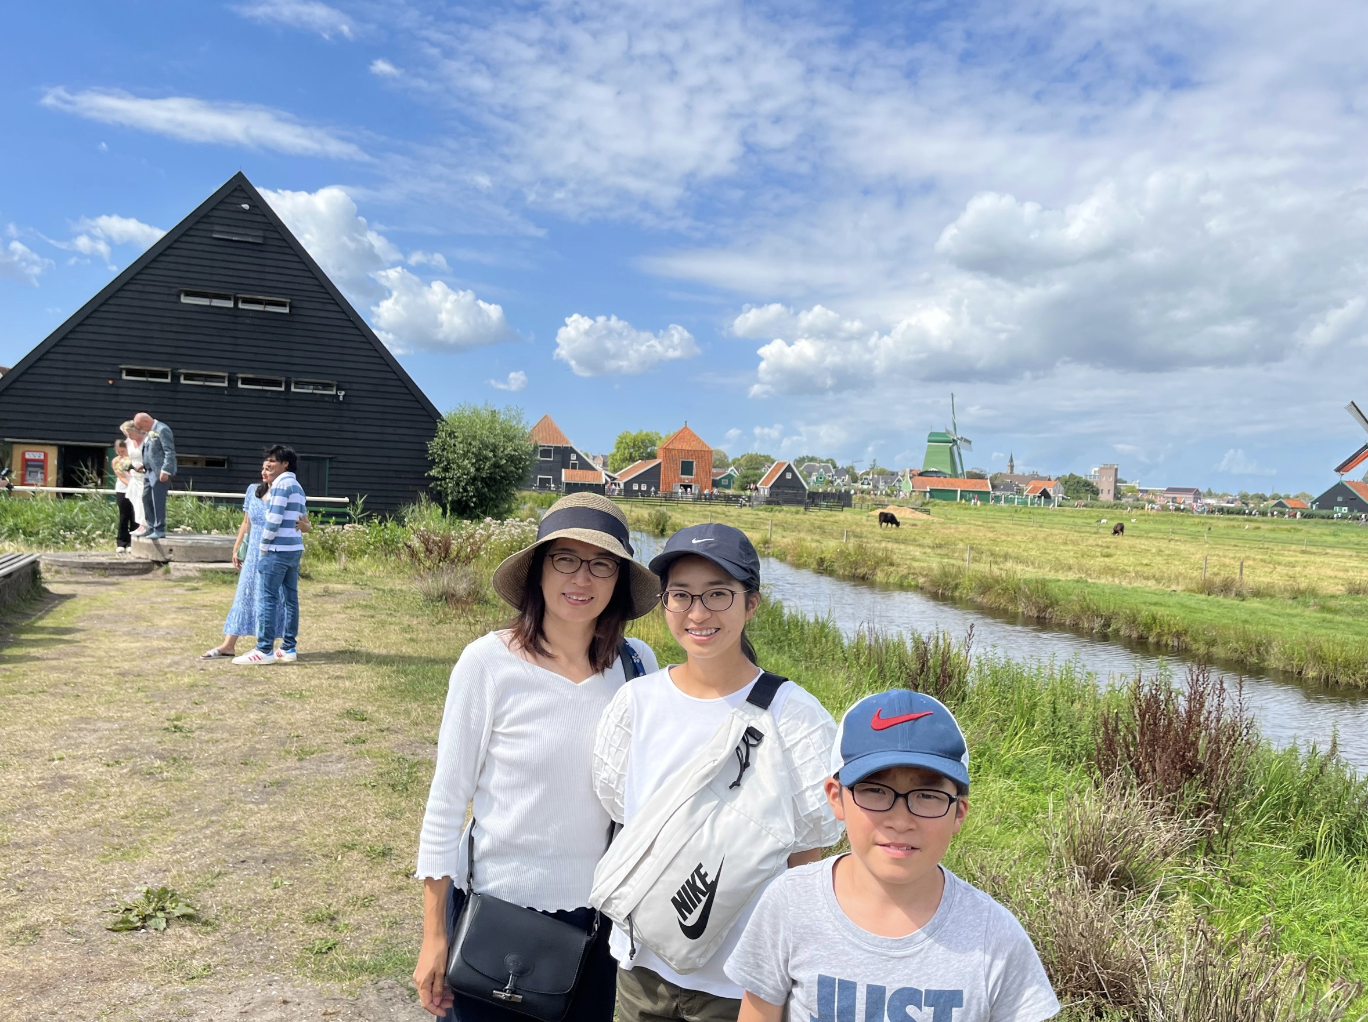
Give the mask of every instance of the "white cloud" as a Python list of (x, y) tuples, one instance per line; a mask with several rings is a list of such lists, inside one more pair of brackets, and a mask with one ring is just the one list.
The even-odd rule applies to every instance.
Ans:
[(354, 26), (350, 18), (342, 12), (317, 0), (257, 0), (257, 2), (238, 5), (235, 9), (242, 15), (260, 22), (274, 22), (316, 33), (330, 40), (335, 34), (347, 39), (352, 39)]
[(566, 318), (565, 325), (557, 331), (555, 358), (567, 362), (578, 376), (595, 376), (607, 374), (640, 375), (663, 361), (691, 358), (699, 354), (699, 349), (692, 335), (682, 326), (672, 324), (659, 333), (637, 330), (629, 323), (614, 316), (600, 316), (594, 319), (578, 314)]
[(513, 371), (509, 373), (506, 381), (488, 380), (489, 385), (500, 390), (512, 392), (522, 391), (528, 385), (528, 375), (522, 371)]
[(1246, 455), (1244, 449), (1228, 449), (1219, 463), (1214, 467), (1217, 472), (1227, 474), (1249, 476), (1271, 476), (1277, 474), (1275, 469), (1263, 468), (1253, 459)]
[(426, 265), (438, 270), (445, 272), (449, 271), (449, 267), (444, 255), (440, 253), (415, 250), (407, 256), (407, 263), (411, 266)]
[(398, 77), (401, 73), (399, 69), (390, 62), (382, 58), (377, 58), (368, 66), (371, 73), (379, 77)]
[(730, 451), (738, 444), (743, 435), (743, 431), (738, 428), (731, 428), (726, 432), (722, 446), (724, 450)]
[(57, 247), (88, 256), (99, 256), (107, 265), (111, 265), (112, 245), (133, 245), (141, 253), (162, 237), (166, 231), (133, 218), (107, 214), (93, 218), (82, 218), (73, 223), (72, 227), (77, 233), (67, 242), (52, 241)]
[(327, 186), (313, 192), (261, 189), (262, 195), (328, 275), (342, 290), (363, 300), (375, 300), (385, 293), (372, 275), (403, 260), (402, 252), (384, 236), (371, 228), (348, 193), (339, 186)]
[(51, 261), (40, 256), (16, 239), (12, 239), (7, 245), (0, 245), (0, 277), (35, 286), (42, 272), (53, 265)]
[(40, 102), (46, 107), (104, 123), (121, 125), (189, 142), (235, 146), (255, 150), (272, 150), (296, 155), (356, 160), (369, 159), (361, 149), (323, 128), (304, 124), (282, 111), (249, 104), (206, 101), (191, 97), (142, 98), (117, 90), (89, 90), (73, 93), (59, 87), (48, 91)]
[(480, 301), (470, 290), (453, 290), (440, 280), (427, 284), (402, 267), (395, 267), (372, 274), (391, 294), (372, 308), (372, 322), (382, 340), (398, 354), (416, 350), (447, 352), (518, 339), (517, 335), (508, 324), (501, 306)]

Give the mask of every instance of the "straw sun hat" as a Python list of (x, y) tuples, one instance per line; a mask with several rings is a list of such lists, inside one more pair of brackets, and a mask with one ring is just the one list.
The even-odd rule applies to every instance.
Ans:
[(604, 496), (592, 493), (575, 493), (557, 500), (548, 510), (539, 524), (536, 541), (530, 546), (507, 557), (494, 572), (492, 582), (495, 593), (515, 608), (521, 608), (531, 566), (537, 548), (555, 539), (568, 538), (591, 544), (623, 559), (623, 569), (628, 571), (632, 606), (630, 618), (646, 615), (659, 602), (661, 581), (654, 573), (634, 559), (626, 517), (620, 509)]

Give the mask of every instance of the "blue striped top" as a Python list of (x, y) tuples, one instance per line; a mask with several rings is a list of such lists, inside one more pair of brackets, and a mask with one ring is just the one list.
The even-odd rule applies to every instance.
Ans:
[(261, 551), (303, 551), (303, 538), (296, 525), (298, 518), (306, 513), (306, 495), (298, 483), (295, 474), (287, 471), (275, 479), (264, 499), (266, 506), (265, 521), (261, 536)]

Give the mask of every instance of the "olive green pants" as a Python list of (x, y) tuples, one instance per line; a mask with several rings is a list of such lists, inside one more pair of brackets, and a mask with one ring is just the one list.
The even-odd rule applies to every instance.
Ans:
[(736, 1022), (741, 1004), (739, 999), (726, 998), (700, 991), (686, 989), (667, 981), (652, 971), (639, 967), (629, 970), (619, 969), (617, 974), (618, 1022)]

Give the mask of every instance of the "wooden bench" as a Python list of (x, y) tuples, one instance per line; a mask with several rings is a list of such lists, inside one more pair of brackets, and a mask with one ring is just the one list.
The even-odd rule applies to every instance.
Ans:
[(0, 555), (0, 610), (35, 593), (40, 587), (40, 567), (38, 554), (6, 553)]

